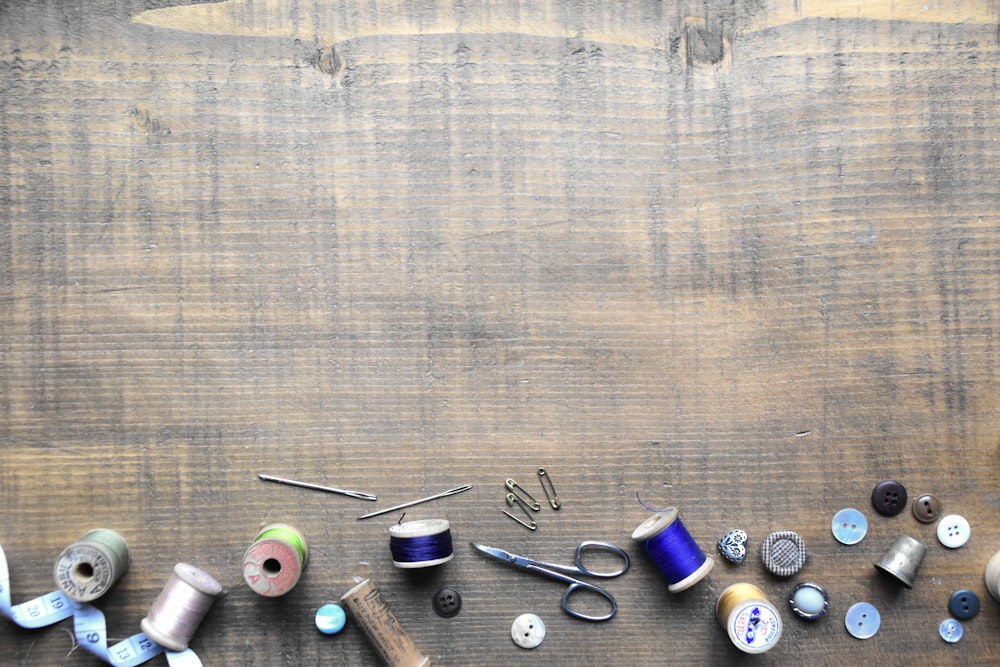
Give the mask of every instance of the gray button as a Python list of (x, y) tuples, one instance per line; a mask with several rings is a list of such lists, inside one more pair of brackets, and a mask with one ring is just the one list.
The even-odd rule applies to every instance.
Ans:
[(544, 624), (538, 616), (530, 613), (526, 613), (517, 617), (513, 623), (511, 629), (511, 636), (514, 642), (520, 647), (528, 649), (534, 648), (541, 644), (544, 639), (546, 633)]
[(851, 508), (846, 508), (839, 511), (834, 517), (832, 521), (832, 531), (835, 538), (841, 543), (847, 545), (857, 544), (866, 536), (868, 528), (868, 523), (866, 517), (859, 510)]
[(939, 634), (944, 641), (950, 643), (956, 643), (963, 637), (963, 627), (959, 621), (949, 618), (941, 622), (939, 629)]
[(880, 627), (880, 614), (874, 606), (867, 602), (858, 602), (851, 606), (846, 613), (845, 622), (846, 627), (849, 633), (856, 638), (861, 639), (867, 639), (875, 635), (878, 631)]
[(805, 562), (807, 555), (805, 543), (797, 533), (789, 530), (781, 530), (770, 533), (765, 539), (762, 546), (762, 562), (768, 570), (777, 576), (782, 577), (792, 576), (801, 570)]

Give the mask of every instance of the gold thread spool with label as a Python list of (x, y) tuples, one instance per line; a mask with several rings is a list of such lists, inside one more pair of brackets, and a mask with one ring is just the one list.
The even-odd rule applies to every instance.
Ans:
[(752, 654), (762, 653), (771, 649), (781, 637), (782, 625), (778, 609), (768, 601), (760, 589), (750, 583), (738, 583), (730, 586), (721, 593), (716, 606), (716, 616), (732, 642), (741, 651)]
[(177, 563), (163, 590), (153, 603), (147, 615), (141, 622), (142, 631), (154, 641), (170, 651), (182, 651), (186, 649), (198, 626), (216, 599), (222, 592), (222, 587), (215, 579), (198, 568), (185, 563)]
[(301, 576), (308, 559), (308, 544), (303, 534), (290, 525), (281, 523), (272, 523), (260, 530), (244, 554), (242, 569), (244, 579), (252, 591), (266, 597), (280, 597), (294, 588)]
[(122, 536), (110, 529), (94, 529), (84, 534), (80, 539), (66, 547), (57, 558), (54, 568), (54, 576), (57, 587), (68, 597), (76, 602), (90, 602), (102, 596), (118, 581), (128, 568), (130, 563), (130, 551), (127, 543)]
[(422, 654), (410, 638), (369, 579), (365, 579), (342, 596), (341, 601), (354, 619), (361, 627), (369, 643), (388, 667), (429, 667), (430, 659)]

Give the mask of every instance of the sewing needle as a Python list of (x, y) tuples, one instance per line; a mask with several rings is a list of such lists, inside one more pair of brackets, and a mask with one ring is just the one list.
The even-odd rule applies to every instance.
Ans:
[(464, 492), (472, 488), (471, 484), (458, 487), (424, 498), (397, 505), (392, 507), (367, 514), (357, 518), (361, 520), (377, 516), (401, 509), (407, 508), (419, 504), (441, 498)]
[(371, 494), (355, 491), (320, 485), (262, 474), (257, 475), (261, 480), (280, 483), (298, 487), (316, 490), (343, 495), (355, 498), (370, 501), (378, 500), (376, 496)]

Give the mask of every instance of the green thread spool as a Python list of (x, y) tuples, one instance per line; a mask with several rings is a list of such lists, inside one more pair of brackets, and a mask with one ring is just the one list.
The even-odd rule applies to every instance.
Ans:
[(102, 596), (118, 581), (128, 568), (130, 563), (130, 551), (127, 543), (121, 535), (111, 529), (94, 529), (86, 533), (77, 541), (69, 545), (62, 551), (55, 564), (54, 576), (57, 586), (67, 597), (78, 602), (90, 602)]
[(266, 597), (279, 597), (289, 592), (297, 583), (308, 559), (308, 544), (303, 534), (289, 524), (275, 523), (266, 526), (258, 533), (244, 555), (242, 571), (245, 581), (254, 592)]

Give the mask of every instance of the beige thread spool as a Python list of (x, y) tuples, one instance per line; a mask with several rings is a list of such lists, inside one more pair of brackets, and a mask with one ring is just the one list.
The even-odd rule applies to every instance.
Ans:
[(991, 557), (986, 566), (984, 576), (985, 584), (988, 591), (993, 599), (1000, 603), (1000, 550)]
[(716, 616), (732, 642), (741, 651), (752, 654), (762, 653), (771, 649), (781, 637), (782, 625), (778, 609), (768, 601), (760, 589), (750, 583), (737, 583), (728, 587), (721, 593), (716, 606)]
[(272, 523), (260, 530), (244, 554), (242, 569), (244, 579), (252, 591), (266, 597), (279, 597), (293, 589), (299, 580), (308, 560), (308, 544), (302, 533), (290, 525), (281, 523)]
[(94, 529), (84, 534), (80, 539), (66, 547), (57, 558), (54, 568), (54, 576), (57, 586), (67, 597), (79, 602), (90, 602), (102, 596), (118, 581), (128, 568), (130, 563), (130, 551), (127, 543), (122, 536), (110, 529)]
[(422, 654), (410, 638), (369, 579), (365, 579), (342, 596), (341, 601), (361, 628), (370, 644), (386, 665), (390, 667), (429, 667), (430, 659)]
[(170, 651), (182, 651), (186, 649), (198, 626), (222, 590), (221, 585), (212, 577), (198, 568), (185, 563), (177, 563), (163, 590), (153, 603), (147, 615), (141, 622), (142, 631), (154, 641)]

